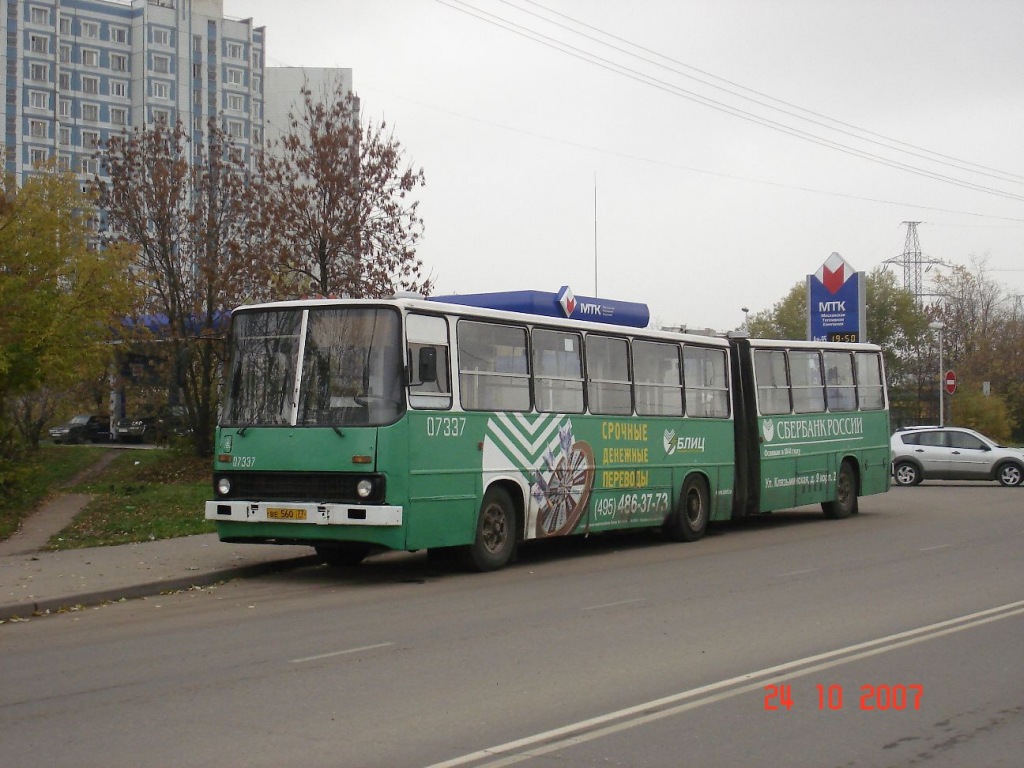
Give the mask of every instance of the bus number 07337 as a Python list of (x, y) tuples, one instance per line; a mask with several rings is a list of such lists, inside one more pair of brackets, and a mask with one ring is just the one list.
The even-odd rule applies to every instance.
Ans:
[(462, 417), (428, 417), (427, 422), (427, 437), (459, 437), (464, 433), (466, 424), (466, 418)]

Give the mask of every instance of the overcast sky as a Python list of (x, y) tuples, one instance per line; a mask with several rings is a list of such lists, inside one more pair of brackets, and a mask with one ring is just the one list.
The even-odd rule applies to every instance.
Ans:
[(744, 305), (753, 313), (770, 307), (835, 251), (863, 272), (903, 254), (907, 220), (916, 220), (924, 258), (965, 265), (976, 255), (1014, 293), (1024, 294), (1024, 7), (1022, 0), (531, 0), (225, 0), (225, 14), (266, 26), (268, 66), (350, 67), (366, 120), (387, 122), (413, 162), (425, 170), (427, 186), (418, 193), (427, 229), (419, 253), (442, 294), (571, 286), (576, 294), (646, 302), (658, 324), (727, 330), (742, 324)]

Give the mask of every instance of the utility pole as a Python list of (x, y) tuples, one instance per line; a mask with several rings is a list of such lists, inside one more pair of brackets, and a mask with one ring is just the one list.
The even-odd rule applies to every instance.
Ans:
[(594, 175), (594, 297), (599, 296), (598, 283), (598, 243), (597, 239), (598, 235), (597, 230), (597, 175), (595, 170)]
[(917, 226), (922, 222), (914, 221), (905, 221), (901, 223), (907, 226), (905, 245), (902, 256), (904, 269), (904, 287), (911, 292), (920, 307), (922, 303), (921, 297), (922, 291), (921, 252)]
[(937, 260), (924, 257), (922, 253), (917, 228), (921, 221), (905, 221), (901, 223), (907, 227), (904, 250), (901, 255), (885, 262), (893, 264), (902, 265), (904, 274), (903, 286), (913, 295), (918, 308), (923, 308), (925, 295), (923, 284), (923, 265), (942, 264)]

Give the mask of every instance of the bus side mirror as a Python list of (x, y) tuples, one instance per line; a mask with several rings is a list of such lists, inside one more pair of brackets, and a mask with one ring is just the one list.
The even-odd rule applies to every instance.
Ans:
[(418, 380), (422, 383), (428, 383), (437, 381), (437, 350), (433, 347), (424, 347), (419, 350), (418, 363)]

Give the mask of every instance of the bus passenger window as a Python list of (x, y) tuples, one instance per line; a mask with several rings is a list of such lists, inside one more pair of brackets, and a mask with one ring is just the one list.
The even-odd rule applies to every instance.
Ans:
[(885, 391), (883, 379), (881, 358), (879, 354), (872, 352), (859, 352), (855, 354), (856, 361), (857, 384), (862, 410), (881, 410), (885, 408)]
[(825, 406), (824, 381), (821, 366), (821, 359), (816, 351), (790, 350), (788, 354), (792, 384), (793, 408), (795, 413), (807, 413), (824, 412)]
[(631, 390), (629, 376), (628, 344), (625, 339), (591, 335), (586, 337), (586, 353), (588, 386), (588, 402), (590, 412), (595, 414), (624, 415), (632, 413)]
[(582, 340), (579, 334), (535, 328), (532, 334), (533, 346), (533, 361), (536, 407), (539, 412), (572, 413), (581, 413), (584, 409), (582, 366), (581, 352)]
[(713, 349), (687, 344), (683, 350), (684, 378), (686, 410), (687, 416), (696, 417), (729, 418), (729, 394), (727, 384), (725, 351), (717, 349)]
[(673, 344), (638, 341), (633, 342), (634, 386), (637, 415), (681, 416), (683, 412), (682, 383), (680, 375), (679, 348)]
[(784, 414), (791, 412), (789, 384), (786, 366), (786, 358), (784, 350), (754, 350), (754, 363), (759, 413), (766, 415)]
[(521, 327), (468, 321), (462, 320), (457, 327), (461, 401), (464, 409), (471, 410), (507, 411), (526, 411), (530, 409), (530, 379), (527, 354), (526, 329)]
[(830, 411), (851, 411), (857, 409), (856, 390), (853, 375), (853, 365), (851, 355), (846, 352), (825, 352), (824, 357), (826, 373), (828, 406)]

